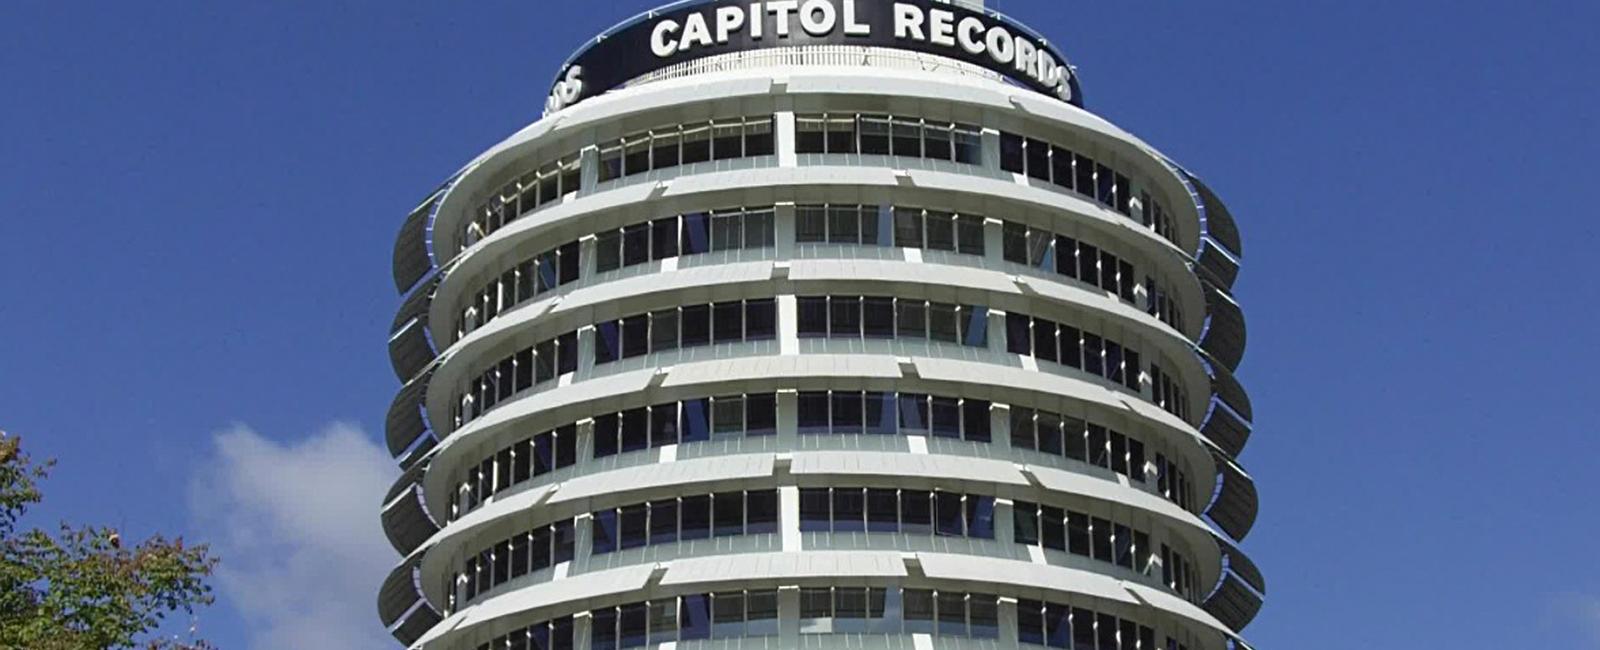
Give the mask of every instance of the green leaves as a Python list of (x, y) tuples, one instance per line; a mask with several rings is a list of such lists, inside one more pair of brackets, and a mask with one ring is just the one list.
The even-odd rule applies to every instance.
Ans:
[(38, 486), (53, 463), (34, 464), (22, 450), (20, 438), (0, 436), (0, 649), (20, 648), (49, 650), (57, 648), (207, 648), (203, 641), (190, 646), (166, 641), (140, 641), (161, 624), (166, 615), (180, 611), (187, 613), (214, 600), (207, 581), (217, 562), (206, 546), (186, 546), (182, 539), (170, 540), (158, 535), (129, 548), (113, 528), (77, 527), (62, 523), (54, 535), (35, 529), (17, 532), (17, 525), (29, 506), (43, 499)]

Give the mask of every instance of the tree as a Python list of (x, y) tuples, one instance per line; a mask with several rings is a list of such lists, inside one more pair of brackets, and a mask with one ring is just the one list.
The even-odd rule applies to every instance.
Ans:
[(212, 603), (211, 588), (207, 582), (217, 562), (205, 545), (186, 546), (181, 538), (170, 540), (158, 535), (136, 545), (125, 546), (116, 530), (106, 527), (75, 527), (62, 522), (53, 536), (40, 529), (18, 530), (18, 523), (29, 507), (44, 498), (39, 486), (55, 462), (34, 463), (21, 447), (21, 439), (0, 432), (0, 649), (57, 650), (124, 648), (199, 650), (213, 647), (203, 641), (147, 639), (169, 613), (192, 613), (196, 607)]

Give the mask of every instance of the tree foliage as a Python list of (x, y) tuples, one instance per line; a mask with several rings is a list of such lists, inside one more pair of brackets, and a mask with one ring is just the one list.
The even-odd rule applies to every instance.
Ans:
[(212, 603), (211, 589), (207, 581), (217, 563), (205, 545), (187, 546), (181, 538), (170, 540), (158, 535), (135, 545), (125, 545), (116, 530), (106, 527), (59, 525), (53, 534), (39, 529), (19, 529), (20, 519), (44, 497), (40, 488), (54, 461), (35, 462), (22, 450), (21, 439), (0, 433), (0, 649), (59, 650), (126, 648), (203, 650), (212, 647), (203, 641), (145, 638), (158, 628), (166, 616), (180, 611), (191, 615), (196, 607)]

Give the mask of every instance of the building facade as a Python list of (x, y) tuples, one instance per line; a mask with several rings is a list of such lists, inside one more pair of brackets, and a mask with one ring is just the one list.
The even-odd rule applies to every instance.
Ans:
[(1207, 185), (1149, 145), (1086, 109), (1075, 71), (1045, 38), (976, 2), (845, 0), (742, 2), (696, 0), (638, 16), (592, 41), (559, 71), (544, 117), (489, 149), (430, 194), (404, 223), (394, 253), (395, 284), (404, 297), (388, 346), (402, 386), (386, 419), (387, 444), (405, 471), (383, 503), (382, 525), (402, 558), (379, 591), (379, 617), (403, 645), (429, 650), (618, 650), (631, 647), (1245, 649), (1241, 633), (1263, 604), (1264, 578), (1238, 547), (1257, 517), (1256, 488), (1236, 460), (1250, 435), (1251, 404), (1233, 374), (1242, 359), (1245, 323), (1231, 292), (1242, 247), (1232, 216)]

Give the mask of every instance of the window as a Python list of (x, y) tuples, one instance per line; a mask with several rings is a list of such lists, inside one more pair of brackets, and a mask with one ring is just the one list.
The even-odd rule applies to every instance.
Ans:
[(928, 211), (926, 217), (927, 248), (931, 250), (956, 251), (954, 214), (946, 212)]
[(1024, 141), (1022, 137), (1010, 133), (1002, 132), (1000, 136), (1000, 144), (1001, 166), (1004, 171), (1015, 173), (1024, 173), (1026, 162), (1024, 158)]
[(853, 115), (828, 115), (826, 119), (826, 152), (835, 154), (856, 152), (857, 130), (855, 119)]
[(796, 115), (796, 152), (800, 154), (827, 153), (825, 137), (826, 129), (826, 122), (824, 117), (819, 115)]
[(829, 532), (831, 528), (831, 497), (827, 488), (803, 488), (799, 490), (800, 512), (800, 529), (804, 532)]
[(860, 133), (859, 139), (860, 147), (860, 153), (872, 155), (887, 155), (891, 153), (889, 140), (890, 120), (889, 116), (861, 116), (859, 125)]
[(776, 490), (763, 490), (746, 492), (746, 534), (771, 534), (778, 532), (779, 510), (778, 494)]

